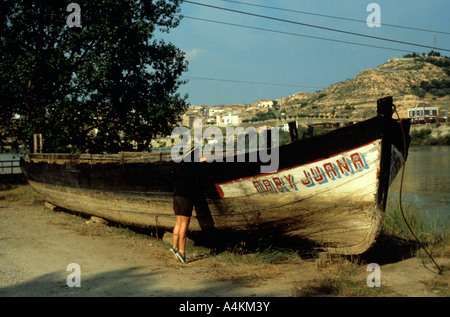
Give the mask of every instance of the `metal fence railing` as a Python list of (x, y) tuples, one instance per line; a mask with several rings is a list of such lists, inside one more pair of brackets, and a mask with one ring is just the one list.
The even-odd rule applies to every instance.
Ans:
[(0, 174), (18, 174), (22, 173), (22, 171), (20, 167), (20, 161), (18, 160), (0, 160)]

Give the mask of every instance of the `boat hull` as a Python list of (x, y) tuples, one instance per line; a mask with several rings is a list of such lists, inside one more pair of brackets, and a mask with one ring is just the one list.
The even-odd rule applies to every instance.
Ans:
[[(199, 163), (205, 175), (205, 201), (194, 210), (189, 231), (260, 231), (270, 230), (279, 234), (308, 240), (328, 252), (344, 254), (361, 254), (372, 246), (380, 232), (389, 186), (399, 171), (407, 155), (409, 122), (399, 123), (389, 118), (377, 117), (361, 123), (334, 131), (326, 135), (296, 142), (279, 148), (279, 169), (275, 172), (263, 174), (259, 173), (260, 163), (237, 163), (223, 162)], [(31, 154), (22, 160), (21, 165), (30, 185), (47, 201), (59, 207), (129, 225), (170, 230), (174, 227), (173, 203), (172, 198), (179, 165), (168, 158), (152, 154), (110, 155)]]

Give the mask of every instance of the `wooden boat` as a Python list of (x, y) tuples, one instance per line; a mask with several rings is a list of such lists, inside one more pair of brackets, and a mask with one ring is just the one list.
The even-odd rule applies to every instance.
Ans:
[(380, 232), (387, 199), (389, 186), (405, 161), (409, 145), (409, 120), (393, 120), (392, 96), (377, 100), (378, 115), (370, 119), (310, 138), (295, 141), (279, 147), (279, 169), (271, 173), (260, 173), (261, 162), (245, 162), (175, 163), (169, 153), (122, 153), (111, 155), (69, 154), (31, 154), (21, 160), (21, 167), (29, 183), (46, 201), (63, 208), (133, 226), (172, 230), (174, 224), (173, 203), (173, 192), (178, 168), (184, 164), (197, 164), (203, 173), (205, 201), (193, 214), (189, 231), (232, 232), (254, 230), (267, 230), (282, 235), (307, 239), (328, 252), (343, 254), (360, 254), (369, 249), (375, 242)]

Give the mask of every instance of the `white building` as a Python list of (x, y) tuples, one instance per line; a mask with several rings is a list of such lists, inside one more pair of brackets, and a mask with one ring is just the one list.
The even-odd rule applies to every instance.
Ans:
[(273, 100), (261, 100), (259, 101), (258, 102), (258, 107), (263, 108), (272, 108), (274, 104)]
[(240, 124), (240, 119), (238, 115), (226, 114), (222, 115), (217, 115), (216, 118), (216, 124), (219, 126), (236, 126)]
[(213, 116), (218, 114), (219, 113), (225, 112), (224, 111), (224, 109), (217, 108), (211, 107), (209, 110), (209, 116)]
[[(282, 131), (289, 132), (289, 123), (284, 123), (282, 127), (281, 128)], [(296, 121), (295, 121), (297, 129), (298, 127), (298, 122)]]
[(408, 118), (412, 120), (413, 122), (418, 121), (431, 121), (436, 120), (437, 117), (439, 112), (438, 107), (430, 107), (423, 105), (419, 105), (414, 108), (409, 108), (408, 111)]

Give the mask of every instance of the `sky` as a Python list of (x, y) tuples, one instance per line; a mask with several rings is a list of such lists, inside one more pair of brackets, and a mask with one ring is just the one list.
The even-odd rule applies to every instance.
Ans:
[[(189, 80), (177, 92), (189, 95), (188, 102), (192, 105), (209, 105), (247, 104), (262, 99), (273, 100), (300, 92), (315, 92), (338, 82), (353, 78), (363, 70), (381, 65), (394, 56), (401, 57), (409, 52), (428, 52), (432, 49), (450, 57), (450, 0), (275, 0), (186, 0), (181, 6), (181, 13), (184, 17), (179, 26), (159, 37), (185, 51), (189, 66), (182, 78)], [(369, 16), (372, 22), (380, 21), (380, 27), (368, 27), (367, 20)], [(379, 9), (368, 9), (369, 4), (377, 4)], [(205, 5), (243, 12), (239, 13), (211, 7)], [(359, 43), (367, 46), (356, 45), (351, 43)]]

